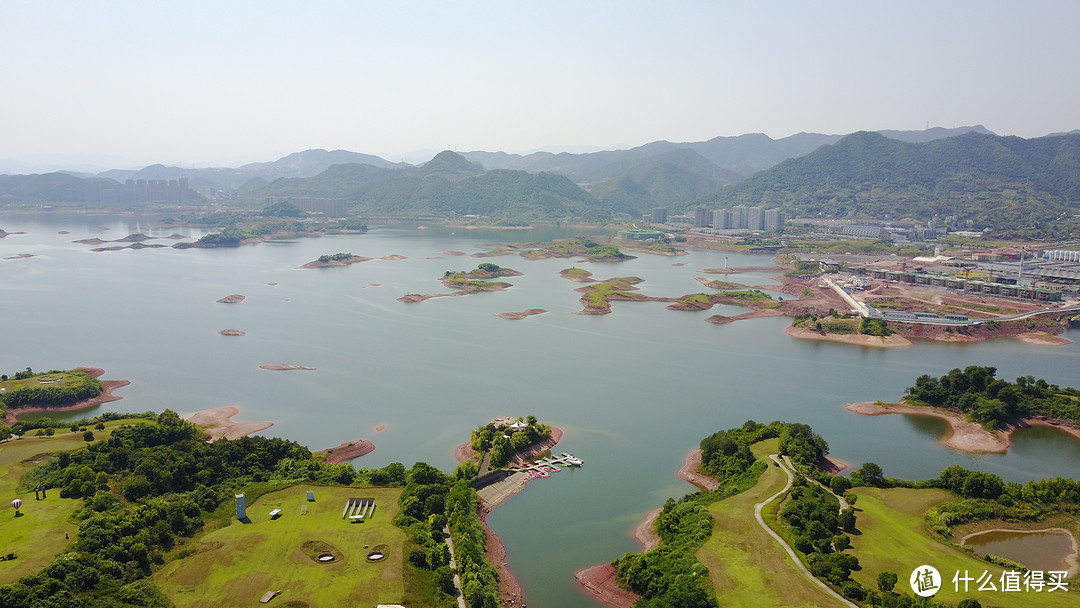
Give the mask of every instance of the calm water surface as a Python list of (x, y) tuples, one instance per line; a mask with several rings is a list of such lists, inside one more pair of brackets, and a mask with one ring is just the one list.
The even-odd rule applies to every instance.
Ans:
[[(490, 515), (490, 523), (506, 542), (511, 567), (525, 585), (529, 605), (583, 607), (594, 605), (574, 585), (572, 572), (637, 549), (628, 533), (646, 511), (694, 489), (674, 476), (686, 454), (704, 435), (754, 419), (804, 421), (829, 440), (834, 457), (856, 464), (874, 460), (891, 476), (927, 479), (952, 463), (992, 472), (1012, 481), (1076, 473), (1080, 441), (1040, 428), (1020, 433), (1009, 455), (966, 455), (938, 445), (941, 428), (924, 419), (895, 416), (862, 417), (842, 409), (846, 401), (897, 400), (919, 374), (941, 375), (954, 366), (994, 365), (1004, 379), (1030, 374), (1061, 385), (1076, 385), (1080, 346), (1040, 347), (1006, 339), (974, 345), (917, 344), (914, 348), (885, 350), (794, 340), (783, 334), (789, 318), (765, 318), (718, 326), (703, 322), (710, 315), (746, 312), (728, 305), (701, 312), (668, 311), (662, 303), (616, 303), (610, 316), (582, 316), (576, 285), (557, 276), (564, 267), (585, 267), (599, 279), (638, 275), (640, 293), (671, 297), (704, 290), (694, 279), (701, 268), (768, 265), (763, 256), (698, 251), (679, 257), (644, 255), (618, 265), (563, 259), (528, 261), (514, 255), (479, 260), (442, 251), (484, 252), (493, 243), (541, 240), (570, 235), (570, 230), (478, 231), (376, 227), (364, 235), (306, 238), (219, 250), (146, 249), (96, 253), (73, 239), (117, 239), (134, 232), (151, 233), (144, 219), (62, 216), (0, 216), (0, 228), (28, 233), (0, 238), (0, 259), (28, 252), (33, 258), (0, 261), (0, 313), (5, 321), (0, 370), (103, 366), (109, 379), (131, 379), (109, 410), (132, 412), (170, 408), (183, 414), (230, 405), (241, 407), (240, 421), (273, 420), (269, 434), (288, 437), (317, 449), (364, 436), (378, 447), (356, 463), (362, 467), (423, 460), (449, 471), (456, 465), (451, 452), (478, 425), (500, 415), (534, 415), (567, 431), (560, 448), (584, 458), (586, 466), (539, 481)], [(485, 260), (523, 272), (510, 290), (405, 304), (395, 300), (406, 293), (445, 293), (438, 279), (446, 270), (469, 270)], [(342, 268), (298, 270), (299, 265), (336, 251), (376, 258), (396, 254), (406, 260), (375, 260)], [(257, 368), (266, 362), (315, 366), (316, 371), (271, 372)], [(728, 278), (751, 286), (775, 284), (764, 273), (743, 273)], [(515, 322), (494, 314), (542, 307), (550, 312)], [(169, 229), (151, 235), (199, 237), (199, 229)], [(246, 294), (246, 301), (228, 306), (214, 301), (228, 294)], [(225, 328), (244, 330), (244, 337), (220, 337)]]
[(979, 555), (993, 554), (1019, 562), (1032, 570), (1051, 571), (1067, 571), (1066, 557), (1073, 552), (1072, 538), (1065, 534), (1053, 532), (1033, 533), (1024, 533), (1004, 531), (993, 531), (968, 538), (965, 544), (972, 546)]

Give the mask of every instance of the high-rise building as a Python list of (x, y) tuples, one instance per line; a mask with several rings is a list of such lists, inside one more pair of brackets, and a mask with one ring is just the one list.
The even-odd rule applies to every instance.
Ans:
[(763, 208), (764, 207), (757, 206), (748, 208), (747, 217), (747, 228), (760, 231), (765, 229), (765, 212)]
[(748, 228), (748, 207), (741, 205), (736, 205), (731, 208), (731, 228), (736, 229), (744, 229)]
[(712, 227), (715, 229), (731, 229), (731, 211), (724, 209), (717, 209), (712, 212)]
[(694, 221), (693, 225), (696, 227), (709, 227), (711, 223), (711, 212), (705, 206), (697, 206), (694, 211)]
[(652, 212), (652, 222), (657, 223), (666, 223), (668, 218), (667, 208), (661, 207), (656, 207)]
[(767, 209), (764, 214), (765, 224), (765, 230), (769, 232), (774, 232), (778, 233), (783, 232), (786, 217), (784, 212), (780, 208)]

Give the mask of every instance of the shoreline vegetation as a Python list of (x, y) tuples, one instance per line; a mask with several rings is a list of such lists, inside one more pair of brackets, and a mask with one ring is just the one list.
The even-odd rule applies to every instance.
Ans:
[(100, 380), (105, 373), (105, 369), (94, 367), (78, 367), (73, 370), (83, 371), (92, 378), (99, 379), (101, 386), (101, 392), (96, 396), (68, 404), (52, 406), (41, 406), (37, 405), (13, 408), (8, 409), (4, 415), (3, 424), (11, 425), (17, 422), (20, 416), (31, 413), (54, 412), (64, 412), (77, 411), (120, 400), (122, 397), (113, 393), (117, 390), (132, 383), (128, 380)]
[[(668, 499), (662, 509), (650, 511), (633, 533), (643, 547), (641, 553), (627, 553), (613, 562), (578, 570), (574, 576), (583, 591), (609, 608), (632, 608), (636, 606), (685, 606), (701, 608), (725, 605), (800, 605), (821, 601), (813, 582), (845, 605), (915, 605), (897, 601), (896, 575), (921, 555), (931, 555), (953, 569), (979, 567), (1023, 570), (1025, 565), (992, 554), (981, 557), (964, 545), (973, 536), (993, 531), (1052, 532), (1068, 535), (1073, 549), (1065, 558), (1067, 580), (1080, 574), (1076, 482), (1062, 477), (1008, 485), (995, 475), (950, 466), (934, 479), (914, 481), (885, 477), (879, 465), (867, 462), (848, 477), (833, 476), (848, 465), (827, 458), (828, 444), (804, 424), (773, 423), (767, 426), (749, 422), (741, 427), (718, 432), (703, 440), (700, 449), (688, 454), (679, 475), (714, 473), (716, 483), (700, 483), (700, 490), (678, 499)], [(951, 592), (926, 604), (935, 608), (976, 605), (968, 601), (973, 596), (985, 606), (988, 598), (981, 589), (960, 595)], [(894, 544), (881, 548), (884, 532)], [(780, 470), (789, 479), (782, 489)], [(748, 522), (754, 517), (764, 533)], [(1038, 600), (1023, 605), (1044, 605)]]
[[(521, 605), (526, 604), (521, 583), (513, 574), (509, 568), (506, 549), (501, 539), (488, 525), (487, 518), (492, 510), (523, 490), (527, 485), (527, 477), (523, 474), (517, 473), (478, 490), (479, 514), (488, 539), (485, 551), (488, 559), (495, 567), (499, 577), (499, 596), (505, 600), (512, 600)], [(564, 433), (561, 428), (552, 426), (548, 437), (537, 443), (516, 451), (510, 455), (509, 462), (516, 464), (521, 464), (551, 450), (561, 441)], [(454, 455), (459, 464), (478, 461), (478, 455), (471, 441), (456, 446)]]

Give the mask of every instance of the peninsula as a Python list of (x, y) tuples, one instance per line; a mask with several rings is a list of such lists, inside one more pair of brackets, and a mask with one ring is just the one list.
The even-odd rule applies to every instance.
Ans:
[(1020, 377), (1013, 383), (995, 378), (997, 368), (970, 366), (964, 370), (956, 369), (937, 379), (925, 375), (917, 378), (915, 386), (907, 388), (908, 395), (898, 403), (866, 402), (845, 404), (848, 411), (864, 415), (902, 414), (936, 418), (948, 424), (948, 430), (940, 442), (949, 448), (970, 453), (1005, 453), (1012, 444), (1011, 436), (1017, 429), (1037, 426), (1053, 428), (1080, 439), (1080, 389), (1059, 387), (1030, 377)]
[(98, 380), (105, 373), (104, 369), (93, 367), (81, 367), (71, 370), (55, 370), (45, 373), (35, 373), (29, 368), (10, 377), (6, 375), (0, 376), (0, 410), (5, 424), (10, 425), (18, 421), (19, 416), (30, 413), (43, 412), (77, 411), (121, 399), (114, 391), (130, 384), (129, 380)]

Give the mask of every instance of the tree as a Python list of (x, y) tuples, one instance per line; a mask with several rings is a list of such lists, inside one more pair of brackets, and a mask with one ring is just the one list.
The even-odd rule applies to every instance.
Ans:
[(83, 434), (83, 440), (89, 442), (94, 441), (94, 435), (92, 431), (87, 430)]
[(856, 529), (856, 517), (854, 513), (854, 509), (850, 507), (842, 510), (839, 517), (838, 522), (839, 526), (849, 533)]
[(435, 587), (447, 594), (452, 596), (456, 596), (456, 589), (454, 585), (453, 572), (447, 564), (439, 567), (434, 571), (433, 580)]
[(898, 576), (896, 573), (888, 571), (882, 571), (877, 576), (877, 585), (880, 590), (884, 592), (892, 592), (898, 580)]
[(878, 487), (884, 487), (885, 481), (881, 467), (875, 463), (869, 462), (864, 464), (862, 468), (851, 473), (852, 481), (857, 484)]

